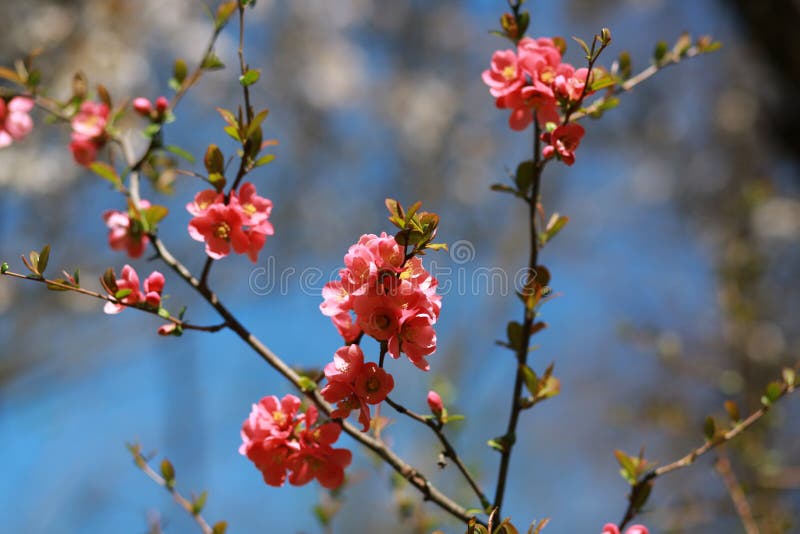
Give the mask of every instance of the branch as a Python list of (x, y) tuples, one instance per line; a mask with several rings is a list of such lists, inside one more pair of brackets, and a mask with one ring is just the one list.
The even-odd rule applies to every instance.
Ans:
[(491, 504), (476, 481), (469, 472), (452, 445), (443, 431), (443, 422), (427, 418), (408, 409), (404, 406), (387, 397), (386, 402), (398, 412), (428, 427), (432, 430), (439, 440), (444, 449), (443, 452), (444, 456), (451, 459), (457, 467), (473, 490), (480, 501), (482, 506), (485, 510), (490, 508)]
[(745, 419), (734, 424), (732, 428), (715, 436), (712, 440), (708, 440), (702, 445), (692, 450), (681, 458), (671, 463), (652, 470), (645, 475), (633, 485), (628, 498), (628, 506), (624, 516), (618, 525), (621, 530), (635, 517), (649, 494), (655, 479), (670, 472), (692, 465), (696, 459), (716, 448), (732, 440), (767, 414), (775, 402), (794, 392), (797, 386), (793, 383), (783, 385), (778, 393), (769, 403), (765, 403), (762, 407), (751, 414)]
[(159, 314), (157, 309), (140, 304), (130, 304), (124, 303), (114, 297), (71, 285), (57, 280), (52, 280), (41, 277), (28, 276), (18, 273), (10, 271), (0, 273), (0, 275), (46, 284), (51, 289), (66, 291), (70, 291), (137, 310), (156, 316), (172, 323), (184, 330), (191, 330), (209, 332), (216, 332), (224, 328), (228, 325), (225, 323), (214, 325), (204, 326), (192, 324), (172, 316), (165, 317)]
[(715, 463), (715, 468), (720, 475), (724, 483), (735, 508), (745, 530), (746, 534), (761, 534), (758, 526), (753, 517), (752, 510), (743, 490), (733, 470), (725, 448), (721, 447), (717, 454), (717, 460)]
[(129, 449), (134, 458), (135, 464), (152, 480), (171, 494), (178, 505), (191, 515), (199, 527), (203, 534), (214, 534), (215, 530), (206, 521), (196, 509), (194, 504), (179, 493), (174, 486), (174, 480), (168, 481), (149, 466), (147, 459), (142, 455), (138, 445), (129, 445)]

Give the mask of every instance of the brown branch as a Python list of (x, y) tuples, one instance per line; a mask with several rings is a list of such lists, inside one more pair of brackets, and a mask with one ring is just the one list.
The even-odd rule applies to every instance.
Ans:
[(159, 314), (157, 309), (141, 304), (129, 304), (113, 297), (55, 280), (47, 279), (43, 277), (28, 276), (18, 273), (10, 271), (2, 272), (1, 275), (45, 284), (49, 287), (64, 291), (69, 291), (84, 295), (115, 304), (134, 309), (153, 315), (158, 316), (159, 318), (172, 323), (184, 330), (191, 330), (207, 332), (216, 332), (226, 327), (226, 323), (206, 326), (196, 325), (187, 322), (172, 316), (164, 317)]
[(752, 510), (744, 492), (733, 470), (725, 447), (720, 447), (717, 453), (717, 460), (714, 467), (721, 477), (724, 483), (738, 515), (747, 534), (761, 534), (758, 526), (753, 517)]
[(443, 448), (443, 453), (445, 457), (450, 458), (457, 467), (480, 501), (485, 511), (492, 505), (489, 501), (474, 478), (463, 463), (456, 451), (443, 431), (444, 424), (441, 421), (428, 418), (416, 413), (411, 410), (387, 397), (386, 402), (399, 413), (403, 414), (420, 423), (430, 428), (439, 440)]
[(757, 422), (769, 412), (773, 404), (787, 395), (793, 393), (796, 387), (785, 383), (780, 392), (774, 400), (752, 413), (745, 419), (736, 423), (729, 429), (716, 435), (713, 440), (706, 440), (704, 444), (692, 450), (681, 458), (671, 463), (652, 470), (646, 474), (632, 486), (628, 499), (628, 505), (624, 515), (618, 526), (621, 530), (636, 516), (644, 502), (639, 502), (638, 496), (645, 492), (649, 493), (649, 489), (653, 484), (655, 479), (673, 471), (690, 466), (700, 457), (712, 450), (730, 441)]

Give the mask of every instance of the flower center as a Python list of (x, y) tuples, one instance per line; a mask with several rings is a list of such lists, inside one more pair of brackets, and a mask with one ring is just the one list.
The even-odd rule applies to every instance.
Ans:
[(245, 203), (242, 207), (245, 212), (249, 215), (251, 215), (251, 216), (257, 212), (257, 209), (254, 204), (250, 203), (246, 204)]
[(515, 79), (517, 76), (517, 72), (516, 67), (512, 65), (508, 65), (503, 69), (502, 74), (505, 79), (510, 81), (511, 80)]
[(224, 239), (228, 239), (230, 235), (231, 229), (229, 224), (224, 221), (217, 224), (214, 230), (214, 235), (219, 238)]
[(380, 390), (380, 381), (375, 377), (370, 377), (366, 382), (365, 387), (366, 385), (366, 390), (370, 393), (374, 393)]

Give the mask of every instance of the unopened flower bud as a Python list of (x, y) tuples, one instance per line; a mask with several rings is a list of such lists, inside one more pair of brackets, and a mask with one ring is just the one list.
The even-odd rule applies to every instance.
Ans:
[(430, 390), (427, 396), (427, 401), (432, 413), (438, 417), (443, 413), (444, 409), (441, 397), (436, 391)]
[(140, 97), (133, 100), (133, 107), (135, 111), (141, 115), (145, 116), (149, 116), (151, 112), (152, 108), (151, 102), (147, 98)]
[(167, 98), (163, 96), (159, 96), (156, 100), (155, 104), (157, 112), (161, 115), (169, 108), (169, 102)]

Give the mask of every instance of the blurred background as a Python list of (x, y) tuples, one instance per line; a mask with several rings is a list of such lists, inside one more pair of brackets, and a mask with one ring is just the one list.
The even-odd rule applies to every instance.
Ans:
[[(800, 6), (793, 0), (569, 0), (530, 0), (533, 34), (589, 37), (606, 25), (615, 37), (604, 64), (629, 49), (637, 71), (647, 66), (656, 39), (674, 42), (681, 31), (712, 35), (726, 44), (720, 52), (668, 69), (622, 98), (621, 107), (588, 124), (575, 166), (549, 165), (544, 182), (544, 207), (571, 216), (570, 225), (540, 255), (560, 296), (542, 310), (550, 328), (536, 337), (535, 370), (555, 360), (563, 394), (523, 414), (504, 511), (522, 527), (535, 518), (551, 517), (546, 533), (592, 533), (623, 515), (627, 491), (612, 453), (616, 447), (666, 464), (701, 443), (705, 415), (724, 420), (723, 401), (733, 397), (747, 413), (756, 407), (765, 384), (798, 359), (800, 107), (795, 103), (800, 85)], [(250, 328), (292, 365), (322, 366), (341, 342), (332, 324), (318, 312), (321, 282), (308, 272), (332, 273), (360, 234), (390, 230), (382, 200), (389, 195), (409, 204), (417, 199), (442, 216), (440, 241), (465, 241), (466, 256), (430, 255), (442, 284), (451, 281), (438, 329), (439, 349), (426, 376), (403, 360), (389, 363), (398, 385), (393, 397), (422, 412), (428, 387), (439, 388), (451, 412), (469, 415), (450, 431), (465, 461), (475, 468), (487, 493), (493, 493), (499, 456), (485, 442), (504, 432), (515, 363), (509, 352), (493, 343), (520, 314), (517, 299), (475, 275), (495, 268), (514, 274), (526, 261), (523, 205), (487, 189), (530, 153), (528, 136), (510, 131), (479, 78), (493, 51), (508, 44), (488, 34), (507, 5), (498, 1), (259, 0), (247, 25), (246, 57), (263, 75), (254, 89), (255, 106), (270, 107), (264, 137), (279, 139), (276, 161), (251, 176), (273, 202), (275, 231), (255, 267), (242, 257), (228, 257), (214, 267), (211, 283)], [(240, 424), (259, 397), (290, 393), (288, 385), (229, 333), (157, 337), (158, 320), (133, 312), (107, 317), (98, 302), (3, 278), (0, 284), (0, 515), (8, 533), (192, 532), (196, 527), (165, 493), (135, 468), (124, 444), (136, 441), (173, 461), (182, 492), (208, 490), (207, 520), (228, 519), (230, 532), (325, 532), (312, 509), (338, 510), (327, 532), (459, 532), (463, 530), (358, 449), (346, 491), (334, 498), (316, 486), (268, 488), (250, 462), (238, 454)], [(175, 57), (197, 62), (212, 28), (198, 0), (42, 0), (3, 2), (5, 29), (0, 35), (0, 64), (7, 65), (36, 47), (45, 48), (39, 62), (52, 95), (67, 98), (75, 68), (108, 87), (115, 99), (165, 94)], [(0, 153), (0, 258), (21, 272), (18, 254), (52, 243), (51, 270), (80, 268), (87, 286), (109, 265), (119, 269), (129, 259), (108, 249), (101, 213), (125, 205), (103, 182), (72, 163), (64, 127), (47, 127), (39, 114), (34, 135)], [(790, 398), (726, 451), (762, 533), (800, 532), (800, 406)], [(691, 468), (660, 478), (641, 521), (655, 532), (744, 532), (711, 453)], [(221, 37), (216, 51), (230, 68), (207, 75), (177, 110), (178, 121), (166, 127), (166, 139), (199, 155), (212, 142), (233, 153), (214, 106), (235, 107), (240, 96), (234, 24)], [(383, 434), (397, 450), (468, 506), (475, 506), (452, 466), (437, 474), (434, 436), (384, 410), (396, 422)], [(204, 260), (202, 245), (187, 239), (185, 203), (203, 186), (195, 180), (178, 176), (172, 197), (145, 189), (144, 196), (172, 208), (160, 231), (173, 252), (198, 273)], [(186, 304), (190, 321), (209, 324), (218, 320), (175, 276), (167, 276), (170, 309)], [(267, 290), (263, 281), (283, 273), (287, 284)], [(142, 259), (134, 263), (140, 272), (163, 267)], [(579, 64), (578, 46), (571, 46), (566, 59)], [(458, 272), (478, 285), (458, 286)]]

